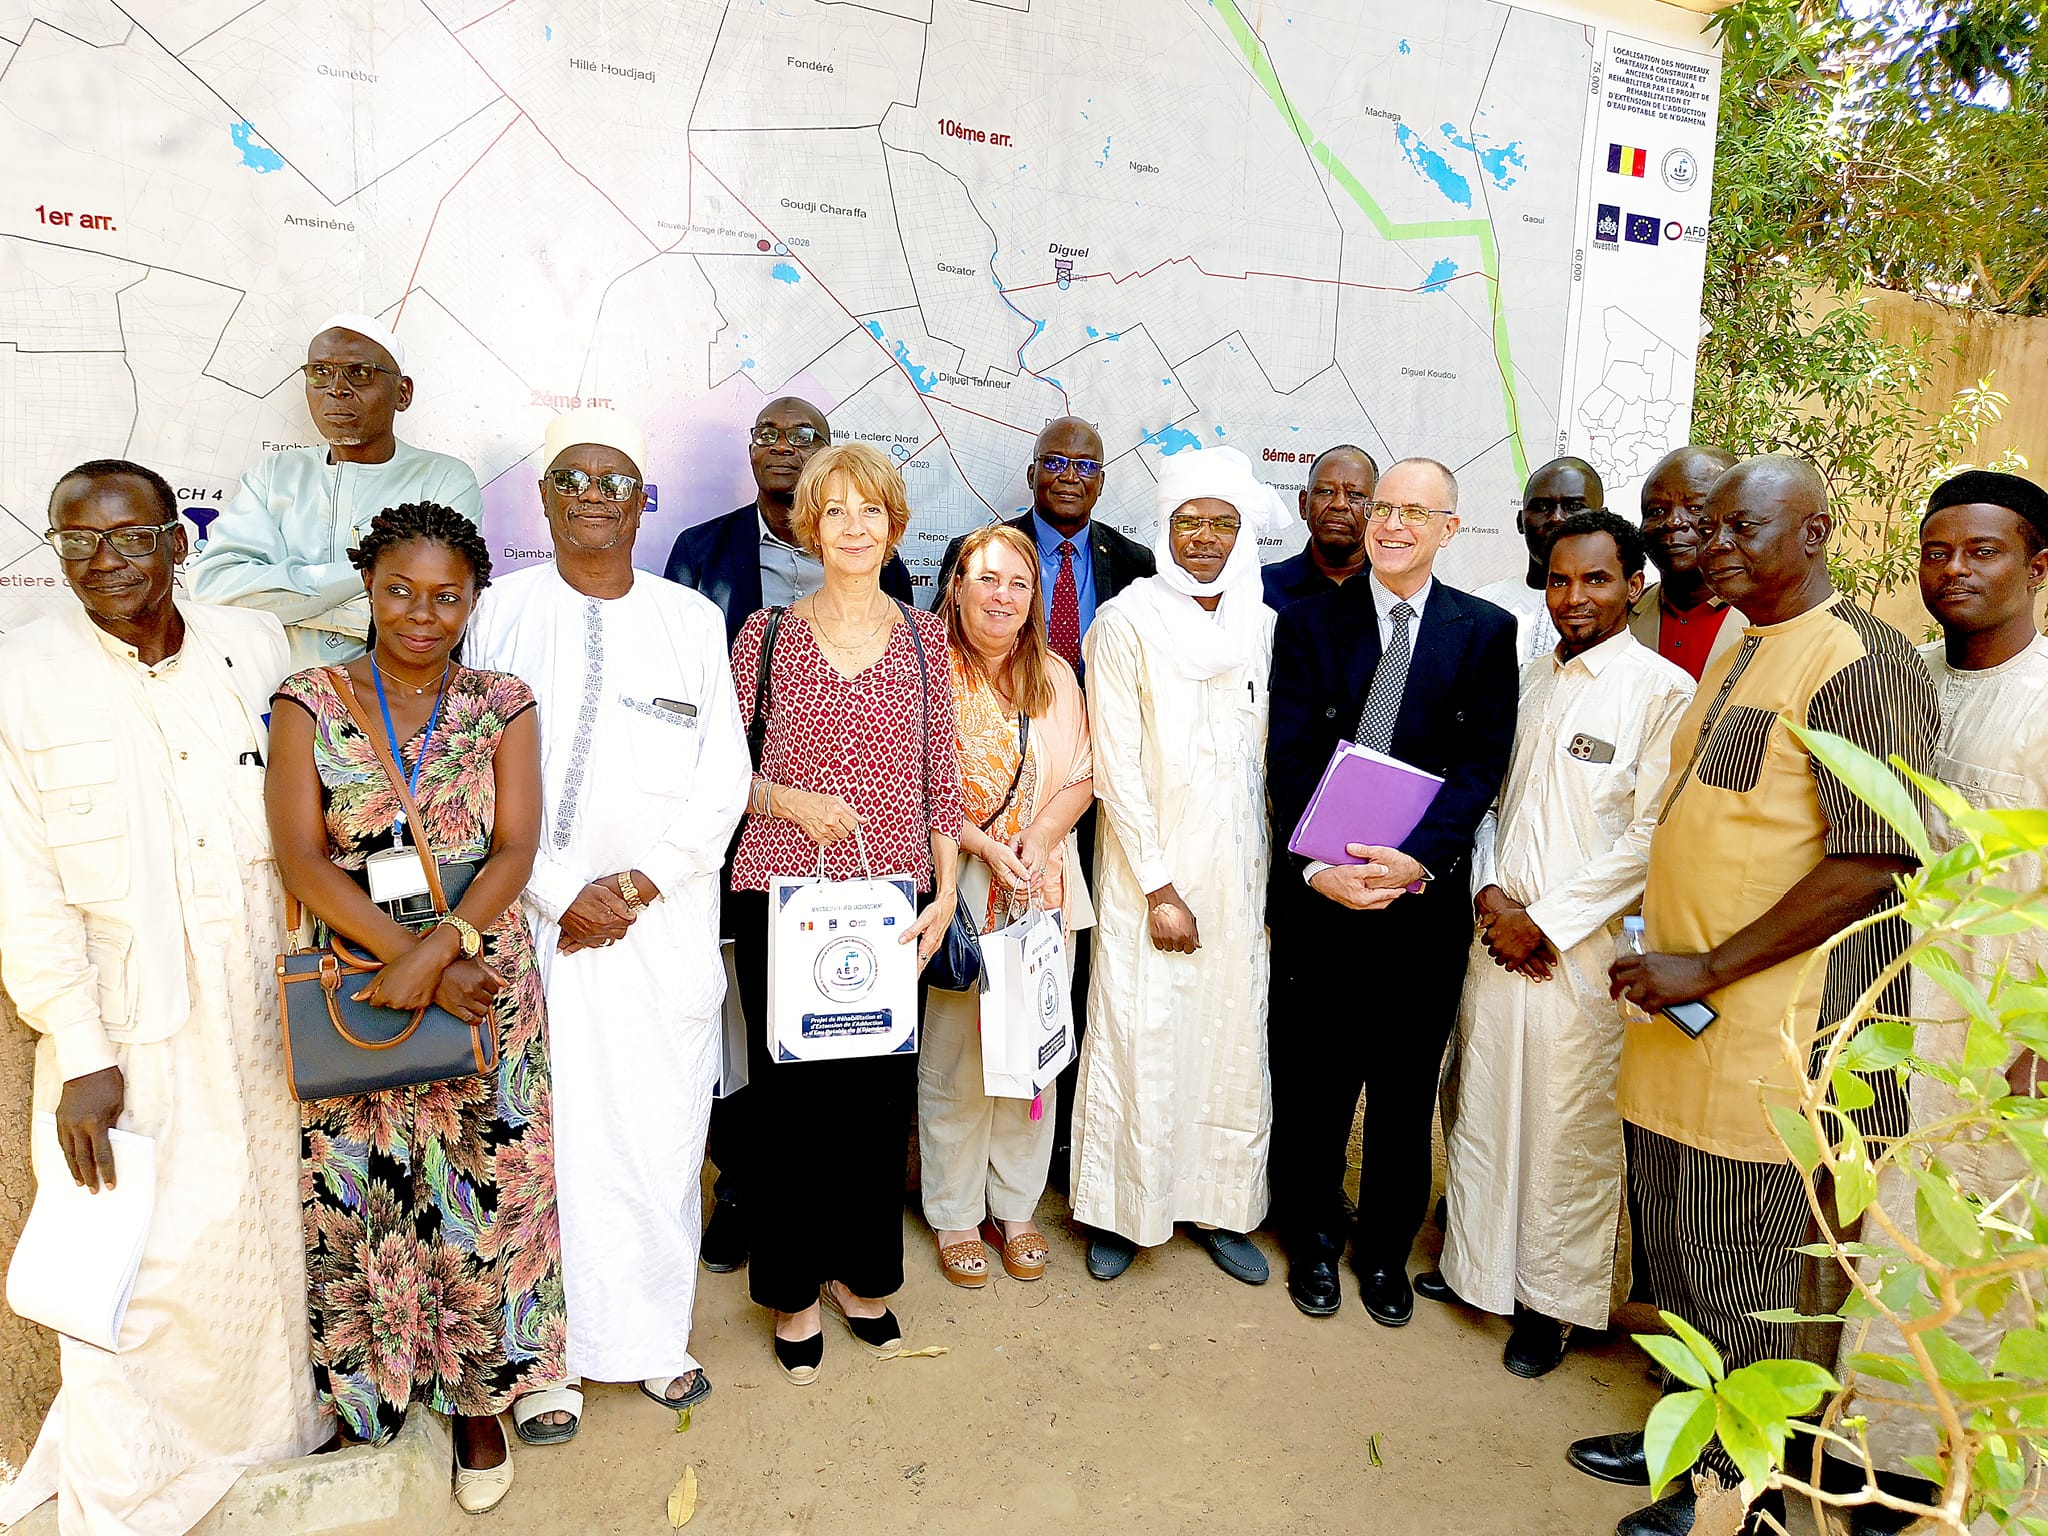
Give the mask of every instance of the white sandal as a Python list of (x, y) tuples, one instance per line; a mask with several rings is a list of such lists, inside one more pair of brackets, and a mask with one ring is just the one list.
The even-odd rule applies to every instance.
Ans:
[(486, 1469), (467, 1468), (461, 1463), (459, 1445), (455, 1452), (453, 1489), (455, 1501), (465, 1513), (480, 1514), (493, 1510), (513, 1486), (514, 1478), (510, 1441), (507, 1437), (505, 1458), (498, 1466)]
[[(523, 1443), (535, 1446), (565, 1443), (577, 1434), (584, 1405), (583, 1395), (578, 1385), (562, 1384), (527, 1393), (514, 1400), (511, 1411), (515, 1432)], [(541, 1415), (558, 1412), (567, 1413), (572, 1417), (568, 1424), (544, 1424), (535, 1422)]]

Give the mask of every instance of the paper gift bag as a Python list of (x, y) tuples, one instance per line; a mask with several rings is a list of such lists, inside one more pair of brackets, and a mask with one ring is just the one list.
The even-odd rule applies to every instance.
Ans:
[(916, 919), (916, 883), (908, 876), (844, 880), (778, 878), (770, 881), (768, 1012), (770, 1054), (776, 1063), (821, 1061), (917, 1052), (918, 971), (915, 945), (899, 942)]
[(991, 1096), (1031, 1099), (1041, 1093), (1075, 1057), (1075, 1037), (1065, 939), (1059, 912), (1033, 911), (1017, 922), (981, 937), (988, 989), (981, 997), (980, 1023), (984, 1092)]
[(721, 942), (721, 956), (725, 972), (726, 986), (723, 1002), (719, 1073), (714, 1089), (714, 1099), (724, 1099), (746, 1087), (749, 1081), (749, 1068), (747, 1022), (741, 1002), (734, 957), (734, 942), (728, 939)]

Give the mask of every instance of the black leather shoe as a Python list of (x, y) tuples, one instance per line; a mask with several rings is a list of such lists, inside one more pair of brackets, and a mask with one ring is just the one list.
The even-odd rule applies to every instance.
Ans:
[(1643, 1435), (1640, 1431), (1596, 1436), (1577, 1440), (1567, 1450), (1567, 1460), (1578, 1470), (1601, 1480), (1622, 1485), (1648, 1487), (1649, 1481)]
[(1375, 1322), (1388, 1327), (1404, 1326), (1412, 1320), (1414, 1295), (1405, 1270), (1396, 1268), (1359, 1269), (1362, 1298), (1366, 1309)]
[(1503, 1364), (1508, 1371), (1523, 1378), (1536, 1379), (1548, 1374), (1562, 1362), (1569, 1346), (1571, 1326), (1530, 1310), (1518, 1308), (1512, 1333), (1503, 1353)]
[(1688, 1477), (1681, 1476), (1668, 1493), (1654, 1503), (1623, 1517), (1616, 1525), (1616, 1536), (1689, 1536), (1695, 1521), (1695, 1497)]
[(749, 1249), (749, 1226), (741, 1207), (732, 1201), (716, 1201), (700, 1242), (700, 1262), (706, 1270), (716, 1273), (730, 1273), (746, 1265)]
[(1298, 1310), (1311, 1317), (1328, 1317), (1337, 1313), (1341, 1305), (1341, 1285), (1334, 1259), (1323, 1254), (1290, 1263), (1287, 1280), (1288, 1294)]
[(1434, 1302), (1448, 1304), (1462, 1304), (1462, 1300), (1452, 1288), (1439, 1270), (1431, 1270), (1415, 1277), (1413, 1287), (1415, 1293)]

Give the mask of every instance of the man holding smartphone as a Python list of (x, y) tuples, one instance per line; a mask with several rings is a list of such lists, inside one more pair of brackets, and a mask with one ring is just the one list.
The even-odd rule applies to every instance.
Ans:
[[(1757, 1321), (1754, 1312), (1796, 1306), (1808, 1212), (1801, 1177), (1764, 1113), (1757, 1083), (1795, 1089), (1798, 1066), (1785, 1058), (1780, 1027), (1789, 1010), (1807, 1034), (1842, 1017), (1908, 936), (1898, 920), (1867, 929), (1809, 970), (1809, 953), (1894, 898), (1895, 879), (1915, 866), (1906, 842), (1807, 751), (1786, 723), (1842, 735), (1873, 754), (1930, 774), (1938, 708), (1932, 681), (1907, 639), (1833, 590), (1825, 559), (1832, 523), (1823, 480), (1805, 460), (1771, 455), (1741, 461), (1715, 482), (1699, 521), (1699, 566), (1715, 595), (1747, 616), (1741, 644), (1709, 664), (1674, 737), (1673, 774), (1652, 839), (1644, 907), (1649, 952), (1615, 961), (1611, 989), (1649, 1016), (1626, 1026), (1618, 1098), (1628, 1137), (1629, 1172), (1656, 1304), (1691, 1321), (1720, 1351), (1728, 1369), (1796, 1353), (1792, 1326)], [(1582, 1471), (1620, 1483), (1649, 1483), (1640, 1433), (1578, 1441), (1569, 1456)], [(1694, 1493), (1685, 1478), (1660, 1500), (1620, 1521), (1617, 1536), (1657, 1536), (1691, 1529)], [(1905, 1095), (1889, 1073), (1869, 1079), (1877, 1102), (1853, 1115), (1866, 1136), (1891, 1137), (1906, 1128)], [(1738, 1476), (1721, 1446), (1710, 1443), (1699, 1464), (1731, 1486)], [(1880, 999), (1879, 1012), (1909, 1012), (1906, 976)]]

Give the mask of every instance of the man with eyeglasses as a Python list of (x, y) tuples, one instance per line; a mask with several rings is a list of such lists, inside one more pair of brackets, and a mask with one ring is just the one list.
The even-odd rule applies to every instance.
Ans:
[(389, 328), (368, 314), (338, 314), (312, 338), (302, 372), (308, 412), (325, 443), (268, 454), (243, 476), (235, 497), (212, 525), (187, 575), (194, 595), (204, 601), (259, 609), (275, 615), (288, 629), (293, 669), (343, 662), (365, 654), (369, 616), (361, 575), (348, 556), (379, 511), (410, 502), (440, 502), (481, 523), (481, 495), (473, 471), (459, 459), (404, 444), (395, 434), (395, 417), (413, 403), (414, 380), (404, 372), (404, 346)]
[(1378, 475), (1377, 463), (1364, 449), (1347, 444), (1324, 450), (1311, 465), (1307, 485), (1299, 494), (1299, 511), (1310, 532), (1306, 546), (1294, 556), (1265, 565), (1262, 572), (1265, 602), (1276, 611), (1303, 597), (1330, 590), (1364, 571), (1367, 517)]
[(1596, 469), (1577, 457), (1560, 457), (1541, 466), (1527, 479), (1515, 527), (1525, 540), (1527, 563), (1525, 574), (1501, 579), (1479, 587), (1474, 595), (1510, 612), (1516, 620), (1520, 659), (1524, 663), (1552, 653), (1561, 639), (1548, 611), (1546, 594), (1549, 542), (1563, 521), (1584, 511), (1604, 509), (1604, 489)]
[(1746, 622), (1743, 615), (1713, 592), (1698, 566), (1698, 523), (1714, 481), (1737, 462), (1735, 456), (1720, 448), (1689, 444), (1672, 451), (1654, 465), (1641, 491), (1641, 526), (1650, 562), (1657, 567), (1661, 580), (1648, 586), (1630, 608), (1630, 628), (1636, 639), (1699, 680), (1710, 663), (1740, 645)]
[(313, 1389), (299, 1183), (299, 1128), (278, 1033), (273, 971), (285, 908), (262, 799), (270, 693), (287, 673), (287, 641), (275, 617), (185, 601), (174, 588), (188, 540), (171, 487), (155, 471), (124, 460), (81, 464), (53, 488), (47, 538), (78, 601), (0, 639), (0, 979), (38, 1039), (32, 1103), (9, 1105), (7, 1134), (32, 1136), (39, 1178), (83, 1187), (94, 1201), (151, 1174), (128, 1135), (153, 1142), (153, 1210), (117, 1353), (60, 1337), (61, 1393), (17, 1482), (0, 1497), (0, 1526), (55, 1496), (62, 1530), (176, 1536), (198, 1523), (245, 1467), (310, 1453), (331, 1433)]
[(514, 1430), (531, 1445), (568, 1439), (582, 1411), (579, 1378), (636, 1382), (653, 1401), (682, 1409), (712, 1390), (690, 1348), (701, 1218), (700, 1181), (718, 1063), (725, 975), (719, 945), (719, 877), (748, 792), (749, 760), (719, 614), (704, 596), (634, 567), (632, 555), (645, 504), (646, 441), (638, 425), (607, 408), (559, 414), (546, 427), (541, 495), (556, 558), (494, 582), (474, 611), (464, 659), (526, 680), (541, 708), (543, 810), (541, 843), (524, 896), (546, 990), (553, 1069), (554, 1166), (568, 1323), (568, 1383), (519, 1399)]
[[(1467, 873), (1479, 822), (1503, 784), (1514, 733), (1519, 686), (1512, 616), (1433, 577), (1434, 560), (1458, 530), (1456, 477), (1435, 460), (1406, 459), (1385, 471), (1367, 517), (1368, 575), (1280, 610), (1274, 645), (1267, 780), (1275, 835), (1269, 911), (1274, 953), (1269, 1035), (1274, 1101), (1271, 1167), (1274, 1225), (1289, 1253), (1289, 1297), (1308, 1316), (1332, 1316), (1342, 1301), (1337, 1271), (1347, 1228), (1343, 1202), (1346, 1145), (1362, 1088), (1365, 1093), (1365, 1176), (1359, 1191), (1353, 1261), (1369, 1316), (1386, 1327), (1408, 1323), (1414, 1304), (1405, 1264), (1427, 1206), (1431, 1183), (1431, 1126), (1441, 1061), (1456, 1018), (1473, 928)], [(1352, 863), (1336, 867), (1301, 858), (1285, 848), (1340, 741), (1390, 755), (1445, 780), (1420, 822), (1399, 847), (1350, 844)]]
[[(766, 404), (757, 415), (748, 435), (750, 466), (757, 489), (755, 502), (684, 530), (675, 540), (664, 572), (669, 579), (703, 594), (722, 610), (730, 643), (753, 612), (765, 607), (785, 607), (817, 591), (824, 580), (821, 560), (798, 545), (791, 530), (795, 486), (809, 457), (832, 442), (829, 424), (819, 408), (798, 397), (782, 397)], [(913, 601), (912, 581), (903, 560), (891, 553), (879, 578), (884, 591), (905, 603)], [(722, 1234), (715, 1245), (707, 1234), (706, 1261), (728, 1249)], [(736, 1263), (715, 1265), (720, 1269), (737, 1268), (746, 1253), (742, 1242)], [(714, 1228), (725, 1225), (715, 1213)], [(714, 1128), (714, 1144), (724, 1139)]]
[[(820, 589), (824, 578), (822, 562), (794, 540), (791, 524), (796, 483), (813, 453), (832, 442), (826, 415), (801, 397), (781, 397), (762, 406), (749, 432), (749, 462), (758, 493), (753, 503), (684, 530), (675, 540), (665, 570), (668, 579), (703, 594), (722, 611), (729, 646), (752, 613), (766, 607), (786, 607)], [(700, 1247), (700, 1261), (711, 1272), (732, 1272), (746, 1264), (751, 1244), (745, 1163), (751, 1132), (748, 1116), (754, 1102), (743, 1087), (714, 1102), (709, 1134), (709, 1155), (717, 1170), (713, 1206)], [(885, 593), (905, 603), (914, 601), (912, 579), (899, 554), (888, 555), (879, 579)], [(730, 891), (722, 896), (723, 932), (731, 936)]]

